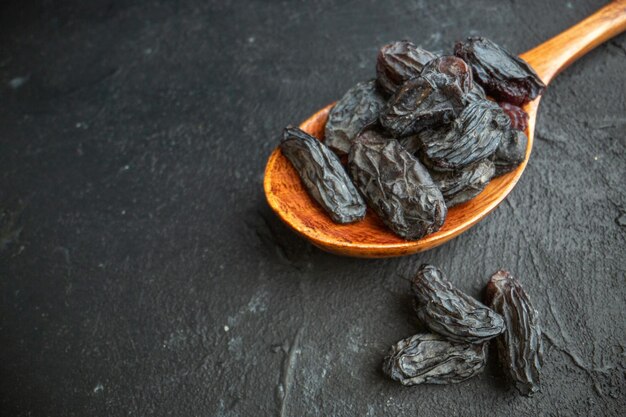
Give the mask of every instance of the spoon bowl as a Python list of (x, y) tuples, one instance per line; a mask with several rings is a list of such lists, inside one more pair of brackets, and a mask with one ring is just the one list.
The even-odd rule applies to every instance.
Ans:
[[(540, 97), (523, 106), (529, 117), (527, 130), (528, 142), (524, 161), (514, 170), (493, 179), (482, 192), (470, 201), (450, 208), (443, 226), (436, 232), (417, 240), (407, 241), (392, 233), (369, 208), (363, 221), (345, 225), (334, 223), (324, 211), (308, 194), (294, 168), (278, 148), (270, 156), (265, 170), (264, 187), (268, 203), (281, 219), (295, 231), (322, 249), (340, 255), (369, 258), (393, 257), (416, 253), (436, 247), (459, 235), (480, 221), (501, 203), (516, 185), (525, 169), (532, 150), (537, 112)], [(520, 56), (534, 68), (546, 86), (563, 69), (597, 45), (626, 30), (626, 0), (612, 2), (578, 24)], [(331, 104), (316, 112), (300, 125), (301, 129), (322, 140)]]

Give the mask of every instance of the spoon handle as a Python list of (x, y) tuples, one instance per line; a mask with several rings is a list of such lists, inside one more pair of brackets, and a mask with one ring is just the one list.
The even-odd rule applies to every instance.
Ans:
[(626, 30), (626, 0), (614, 0), (577, 24), (521, 55), (535, 70), (544, 83), (548, 84), (556, 75), (576, 60), (597, 46)]

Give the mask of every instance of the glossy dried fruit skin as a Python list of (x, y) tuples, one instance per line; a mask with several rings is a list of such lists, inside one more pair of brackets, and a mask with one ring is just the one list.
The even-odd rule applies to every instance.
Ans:
[(380, 124), (396, 138), (414, 134), (425, 128), (447, 124), (453, 121), (462, 112), (466, 101), (464, 97), (472, 88), (471, 72), (465, 61), (453, 56), (444, 56), (433, 60), (424, 67), (421, 75), (404, 83), (390, 99), (380, 116)]
[(486, 186), (495, 175), (495, 167), (493, 162), (488, 159), (484, 160), (469, 166), (461, 170), (444, 172), (432, 171), (431, 175), (435, 183), (441, 191), (448, 208), (461, 204), (470, 200), (477, 196)]
[(457, 119), (448, 125), (433, 129), (424, 130), (418, 134), (422, 144), (422, 155), (426, 164), (436, 170), (446, 171), (462, 169), (489, 156), (495, 152), (506, 132), (510, 130), (509, 126), (510, 122), (508, 118), (496, 103), (486, 100), (477, 100), (468, 104)]
[(505, 330), (503, 318), (491, 309), (453, 286), (442, 271), (433, 265), (423, 264), (419, 269), (417, 275), (411, 280), (411, 287), (414, 294), (417, 314), (421, 321), (433, 331), (452, 341), (463, 343), (481, 343), (499, 335)]
[(453, 343), (439, 335), (428, 334), (418, 334), (398, 342), (391, 349), (383, 364), (383, 372), (392, 379), (398, 381), (406, 386), (421, 384), (445, 384), (462, 382), (478, 374), (483, 371), (486, 363), (486, 344)]
[(500, 102), (499, 105), (511, 120), (511, 128), (522, 131), (526, 131), (529, 116), (523, 109), (510, 103), (504, 102)]
[(290, 161), (298, 173), (305, 187), (309, 193), (326, 211), (333, 220), (338, 223), (349, 223), (362, 219), (365, 215), (366, 207), (364, 202), (336, 155), (321, 142), (298, 128), (288, 127), (284, 131), (280, 147), (282, 152)]
[(540, 390), (540, 372), (543, 362), (543, 355), (542, 334), (537, 312), (533, 307), (527, 295), (518, 280), (507, 271), (499, 270), (492, 276), (487, 286), (487, 299), (490, 306), (504, 317), (507, 329), (501, 336), (496, 339), (499, 361), (514, 383), (516, 388), (522, 395), (531, 396)]
[(422, 128), (430, 126), (450, 123), (456, 116), (463, 106), (460, 96), (456, 98), (448, 96), (431, 81), (420, 76), (406, 82), (390, 99), (380, 115), (380, 124), (395, 137), (399, 138), (414, 134)]
[(466, 104), (468, 104), (474, 101), (481, 100), (486, 100), (487, 98), (486, 94), (484, 90), (478, 83), (474, 82), (473, 81), (472, 87), (468, 93), (464, 96)]
[(352, 142), (363, 128), (377, 121), (381, 109), (385, 106), (386, 102), (385, 98), (380, 94), (376, 86), (376, 82), (372, 80), (359, 83), (350, 89), (335, 105), (330, 111), (327, 123), (325, 129), (325, 136), (324, 143), (339, 155), (345, 155), (349, 153)]
[(445, 55), (432, 60), (424, 66), (420, 76), (428, 79), (432, 81), (439, 87), (445, 89), (454, 89), (456, 93), (464, 94), (469, 92), (473, 87), (472, 68), (462, 59), (453, 55)]
[(439, 229), (445, 220), (447, 209), (442, 195), (424, 166), (412, 155), (401, 147), (397, 140), (387, 138), (374, 131), (366, 131), (356, 139), (349, 155), (349, 164), (352, 176), (356, 185), (366, 198), (368, 204), (394, 233), (408, 240), (418, 239)]
[(464, 59), (473, 69), (474, 80), (482, 85), (487, 94), (500, 101), (508, 102), (519, 106), (535, 98), (542, 93), (546, 86), (540, 79), (534, 70), (524, 61), (488, 39), (481, 37), (469, 37), (463, 42), (456, 42), (454, 50), (455, 55)]
[(407, 81), (417, 76), (421, 73), (423, 66), (436, 57), (436, 55), (417, 46), (408, 40), (403, 40), (390, 43), (382, 47), (378, 53), (376, 66), (377, 78), (377, 82), (382, 91), (389, 95), (394, 94), (399, 87)]
[(528, 139), (525, 133), (521, 131), (511, 129), (505, 134), (492, 158), (495, 168), (495, 175), (498, 176), (511, 171), (519, 165), (523, 161), (525, 157)]

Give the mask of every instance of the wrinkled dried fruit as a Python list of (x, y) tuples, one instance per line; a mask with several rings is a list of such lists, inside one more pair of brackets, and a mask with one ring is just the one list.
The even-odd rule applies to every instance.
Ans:
[(442, 56), (432, 60), (427, 64), (423, 68), (420, 76), (428, 79), (434, 82), (439, 88), (446, 89), (450, 89), (454, 90), (454, 94), (462, 94), (467, 93), (472, 90), (473, 85), (472, 76), (472, 71), (469, 65), (461, 58), (451, 55)]
[(380, 116), (381, 125), (396, 137), (402, 137), (416, 133), (425, 128), (447, 124), (453, 121), (462, 111), (466, 103), (465, 95), (471, 91), (472, 87), (471, 71), (467, 65), (462, 59), (452, 56), (444, 56), (433, 60), (424, 67), (421, 75), (404, 83), (390, 99)]
[(436, 57), (436, 55), (418, 47), (410, 41), (403, 40), (390, 43), (382, 47), (378, 54), (376, 66), (377, 76), (377, 83), (384, 92), (389, 95), (394, 94), (398, 87), (421, 73), (423, 66)]
[(454, 49), (454, 53), (465, 60), (473, 69), (474, 80), (482, 85), (487, 94), (500, 101), (505, 101), (517, 105), (521, 105), (535, 98), (542, 93), (546, 86), (540, 79), (534, 70), (524, 61), (488, 39), (480, 37), (470, 37), (464, 42), (457, 42)]
[(436, 334), (418, 334), (409, 338), (401, 340), (392, 347), (383, 364), (383, 371), (392, 379), (398, 381), (407, 386), (425, 383), (430, 384), (444, 384), (461, 382), (482, 372), (486, 363), (486, 344), (453, 343)]
[(449, 97), (431, 81), (420, 76), (405, 83), (390, 99), (380, 115), (380, 124), (396, 138), (414, 134), (422, 128), (430, 126), (450, 123), (462, 109), (463, 105), (461, 96), (455, 97)]
[(526, 134), (522, 131), (511, 129), (505, 134), (492, 158), (495, 166), (495, 175), (498, 176), (508, 172), (512, 170), (520, 164), (524, 160), (528, 141)]
[(514, 382), (517, 389), (522, 395), (530, 396), (540, 390), (540, 371), (543, 361), (542, 335), (537, 313), (518, 280), (507, 271), (500, 270), (492, 276), (487, 286), (487, 300), (491, 307), (502, 315), (506, 324), (506, 331), (496, 339), (499, 359), (503, 367)]
[(525, 131), (528, 121), (528, 114), (521, 108), (510, 103), (504, 102), (500, 102), (499, 105), (503, 110), (509, 117), (511, 121), (511, 128), (518, 130)]
[(407, 240), (420, 238), (439, 229), (444, 222), (447, 212), (443, 197), (424, 166), (412, 155), (401, 147), (397, 140), (386, 138), (374, 131), (365, 131), (354, 141), (349, 157), (349, 164), (354, 182), (365, 197), (369, 205), (392, 231)]
[(488, 159), (485, 159), (461, 170), (437, 172), (432, 170), (431, 175), (435, 183), (441, 191), (448, 208), (471, 200), (481, 192), (495, 175), (495, 168), (493, 162)]
[(344, 155), (348, 154), (352, 143), (360, 131), (365, 127), (377, 121), (380, 112), (386, 101), (378, 91), (375, 81), (373, 80), (359, 83), (348, 91), (336, 104), (330, 111), (327, 123), (325, 129), (325, 136), (324, 143), (339, 155)]
[(398, 139), (399, 142), (404, 149), (413, 155), (416, 156), (421, 147), (421, 142), (419, 139), (418, 135), (411, 135), (413, 136), (408, 136)]
[(419, 319), (433, 331), (453, 341), (459, 342), (480, 343), (497, 336), (504, 331), (504, 325), (503, 318), (498, 314), (472, 297), (456, 289), (447, 279), (444, 273), (433, 265), (423, 264), (411, 282), (411, 287), (415, 297), (416, 309)]
[(351, 181), (336, 155), (321, 142), (298, 128), (289, 127), (284, 130), (283, 137), (280, 147), (283, 153), (290, 161), (298, 173), (310, 195), (321, 205), (336, 223), (350, 223), (361, 219), (365, 216), (366, 208), (365, 203)]
[(447, 171), (461, 169), (485, 158), (494, 153), (503, 137), (509, 129), (510, 120), (496, 103), (486, 100), (478, 100), (468, 104), (457, 119), (448, 125), (438, 128), (425, 130), (419, 133), (419, 137), (422, 143), (422, 154), (425, 162), (434, 169)]
[(472, 85), (472, 87), (468, 93), (464, 96), (466, 104), (468, 104), (471, 102), (479, 100), (485, 100), (488, 98), (487, 97), (484, 90), (479, 84), (474, 82)]

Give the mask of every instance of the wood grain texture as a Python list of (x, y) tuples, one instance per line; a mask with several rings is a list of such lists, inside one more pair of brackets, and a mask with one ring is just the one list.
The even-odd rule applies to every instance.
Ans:
[[(377, 258), (402, 256), (427, 250), (441, 245), (472, 227), (498, 206), (514, 188), (527, 166), (532, 149), (538, 107), (541, 97), (523, 106), (530, 118), (526, 131), (528, 142), (525, 159), (515, 170), (493, 179), (483, 191), (472, 200), (449, 209), (444, 225), (436, 232), (418, 240), (407, 241), (397, 236), (387, 228), (370, 208), (363, 221), (345, 225), (335, 224), (308, 194), (294, 169), (278, 148), (270, 156), (265, 170), (264, 187), (268, 203), (280, 218), (295, 231), (322, 249), (336, 254), (356, 257)], [(578, 24), (531, 50), (521, 55), (537, 72), (546, 85), (564, 68), (601, 43), (626, 30), (626, 0), (619, 0), (611, 3)], [(324, 129), (332, 103), (312, 115), (300, 125), (303, 130), (323, 141)]]
[(579, 58), (597, 46), (626, 30), (626, 0), (618, 0), (610, 3), (582, 21), (522, 55), (532, 66), (547, 85), (559, 73)]

